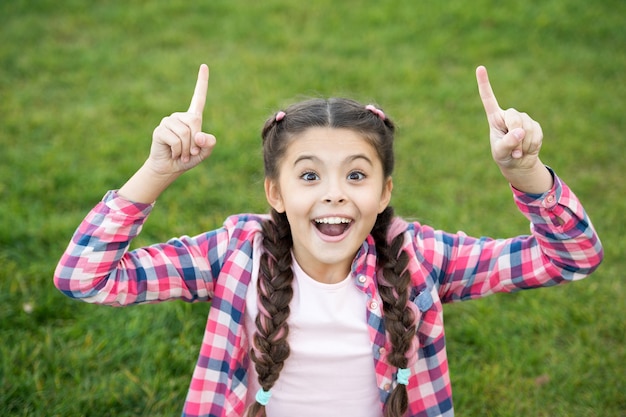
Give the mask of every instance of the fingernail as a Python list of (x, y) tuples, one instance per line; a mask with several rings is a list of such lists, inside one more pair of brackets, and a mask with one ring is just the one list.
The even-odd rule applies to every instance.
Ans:
[(512, 156), (514, 159), (518, 159), (522, 157), (523, 153), (521, 150), (515, 150), (512, 152)]
[(514, 130), (512, 132), (515, 138), (518, 139), (518, 140), (523, 138), (525, 133), (523, 129), (522, 128), (518, 128)]

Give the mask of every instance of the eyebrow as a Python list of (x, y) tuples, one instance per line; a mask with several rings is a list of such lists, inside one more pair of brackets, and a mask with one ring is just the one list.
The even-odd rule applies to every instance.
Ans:
[[(355, 161), (361, 159), (368, 163), (368, 164), (372, 166), (374, 165), (372, 161), (369, 157), (364, 154), (354, 154), (356, 155), (351, 155), (343, 160), (342, 164), (350, 163)], [(317, 156), (304, 154), (300, 156), (295, 160), (293, 165), (295, 166), (302, 161), (306, 161), (319, 162), (321, 161)]]

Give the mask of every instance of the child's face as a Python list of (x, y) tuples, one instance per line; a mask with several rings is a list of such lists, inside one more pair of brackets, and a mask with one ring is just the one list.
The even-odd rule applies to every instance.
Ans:
[(265, 184), (266, 196), (271, 206), (279, 212), (285, 212), (291, 227), (294, 254), (299, 264), (308, 275), (322, 282), (337, 282), (347, 277), (354, 256), (372, 229), (378, 214), (386, 208), (390, 200), (392, 187), (391, 178), (384, 178), (382, 164), (374, 147), (364, 138), (351, 129), (309, 128), (301, 134), (293, 137), (279, 166), (279, 177), (277, 181), (266, 179)]

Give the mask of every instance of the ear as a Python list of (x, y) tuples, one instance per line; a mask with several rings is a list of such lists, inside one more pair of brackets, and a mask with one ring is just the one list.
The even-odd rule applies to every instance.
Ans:
[(392, 194), (393, 184), (392, 178), (390, 175), (385, 181), (383, 188), (379, 205), (379, 213), (381, 213), (386, 209), (390, 202)]
[(266, 199), (270, 205), (275, 210), (279, 213), (283, 213), (285, 211), (284, 204), (280, 190), (277, 182), (268, 178), (265, 178), (264, 184)]

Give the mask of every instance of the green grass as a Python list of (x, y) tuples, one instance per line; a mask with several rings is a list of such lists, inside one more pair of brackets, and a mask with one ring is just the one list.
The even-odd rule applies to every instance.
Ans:
[(400, 214), (448, 230), (500, 237), (526, 233), (529, 227), (513, 206), (509, 190), (490, 157), (484, 116), (475, 86), (474, 67), (486, 64), (500, 105), (526, 111), (542, 124), (545, 136), (542, 159), (556, 169), (581, 198), (599, 232), (606, 251), (605, 262), (592, 278), (564, 287), (491, 297), (483, 300), (446, 306), (448, 344), (456, 410), (461, 416), (626, 416), (625, 233), (626, 194), (624, 149), (626, 80), (626, 3), (616, 0), (592, 3), (581, 0), (511, 1), (371, 2), (319, 0), (315, 2), (210, 0), (205, 2), (159, 1), (13, 1), (0, 2), (0, 355), (0, 411), (8, 416), (172, 416), (180, 413), (202, 337), (208, 305), (174, 303), (119, 309), (87, 305), (66, 298), (52, 287), (52, 271), (76, 225), (107, 189), (119, 187), (146, 158), (152, 130), (164, 115), (187, 108), (199, 63), (207, 62), (212, 69), (204, 128), (217, 136), (219, 144), (210, 160), (178, 181), (163, 196), (136, 245), (215, 228), (229, 213), (267, 211), (263, 196), (259, 130), (267, 114), (303, 96), (342, 95), (379, 103), (399, 125), (398, 156), (393, 203)]

